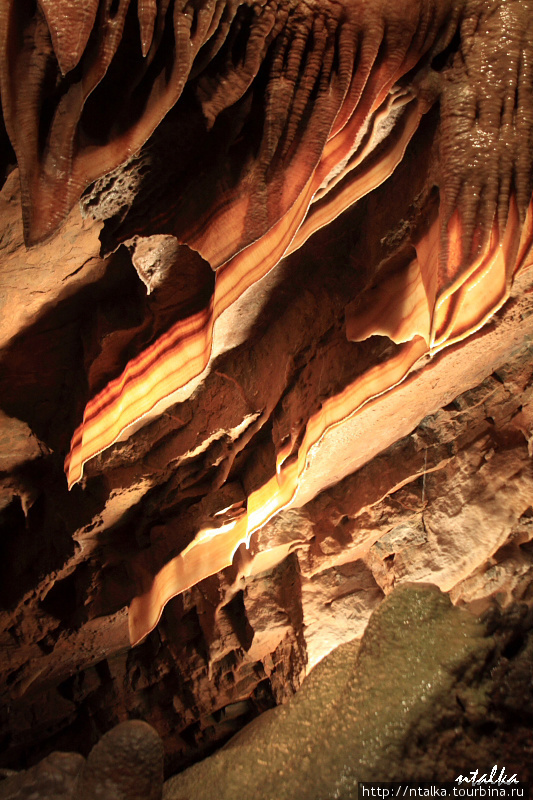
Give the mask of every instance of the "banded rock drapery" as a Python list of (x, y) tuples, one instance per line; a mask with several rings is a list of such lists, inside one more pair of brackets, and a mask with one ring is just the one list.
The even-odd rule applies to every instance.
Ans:
[[(0, 420), (10, 454), (0, 484), (10, 534), (3, 541), (15, 554), (0, 582), (6, 601), (5, 636), (31, 641), (31, 657), (23, 664), (18, 645), (10, 656), (8, 694), (21, 700), (148, 634), (195, 598), (210, 647), (209, 663), (223, 664), (229, 646), (216, 639), (217, 625), (232, 642), (235, 660), (270, 657), (282, 640), (264, 630), (250, 595), (262, 572), (297, 562), (307, 605), (317, 563), (339, 564), (368, 558), (381, 525), (347, 533), (339, 513), (332, 533), (285, 530), (314, 497), (374, 460), (416, 429), (422, 419), (478, 385), (505, 362), (519, 363), (530, 335), (531, 153), (531, 2), (391, 2), (31, 2), (0, 2), (0, 79), (4, 121), (14, 154), (5, 149), (6, 182), (2, 198), (3, 335)], [(382, 492), (424, 479), (416, 511), (424, 516), (427, 474), (462, 451), (466, 434), (448, 408), (437, 467), (413, 445), (413, 463)], [(531, 432), (525, 368), (517, 366), (523, 409), (512, 406), (512, 425), (483, 399), (496, 453), (525, 443)], [(495, 524), (491, 541), (472, 536), (473, 560), (419, 572), (449, 591), (494, 555), (505, 539)], [(295, 640), (272, 663), (317, 661), (343, 631), (324, 642), (308, 621), (292, 619)], [(527, 482), (522, 451), (504, 478), (518, 483), (512, 513), (527, 530)], [(253, 622), (254, 640), (244, 624), (229, 636), (226, 626), (245, 609)], [(139, 660), (157, 638), (157, 632), (134, 652)], [(383, 594), (368, 578), (373, 603)], [(64, 456), (70, 495), (61, 473)], [(18, 223), (22, 206), (25, 244)]]
[[(208, 568), (186, 570), (173, 592), (230, 563), (237, 546), (281, 509), (293, 503), (310, 449), (317, 445), (326, 432), (402, 381), (423, 355), (432, 354), (478, 330), (503, 304), (531, 243), (530, 198), (533, 106), (529, 70), (531, 16), (529, 2), (508, 2), (495, 10), (484, 3), (419, 2), (400, 8), (390, 2), (332, 4), (205, 2), (196, 6), (180, 3), (84, 3), (3, 4), (2, 93), (5, 120), (19, 163), (26, 238), (30, 245), (52, 234), (89, 183), (119, 166), (141, 147), (173, 106), (179, 118), (181, 95), (193, 96), (209, 131), (234, 116), (234, 127), (207, 183), (201, 168), (196, 184), (190, 176), (191, 202), (185, 204), (178, 185), (165, 213), (149, 220), (150, 233), (170, 235), (202, 256), (216, 272), (213, 294), (205, 307), (179, 320), (125, 366), (124, 371), (88, 402), (65, 463), (70, 487), (82, 477), (84, 463), (175, 402), (188, 396), (208, 367), (227, 347), (224, 331), (234, 323), (232, 312), (237, 302), (314, 232), (385, 180), (397, 166), (422, 117), (440, 96), (441, 120), (438, 137), (440, 168), (433, 178), (441, 193), (437, 213), (411, 237), (417, 256), (379, 281), (366, 314), (357, 299), (347, 309), (347, 336), (353, 341), (384, 334), (402, 347), (391, 360), (368, 370), (336, 397), (330, 397), (308, 421), (297, 449), (291, 439), (277, 453), (277, 473), (248, 500), (248, 514), (232, 527), (222, 559)], [(114, 234), (116, 242), (143, 239), (147, 222), (126, 213)], [(460, 36), (460, 48), (440, 74), (432, 67), (456, 35)], [(205, 548), (206, 534), (199, 533), (199, 546)], [(508, 34), (498, 38), (503, 23)], [(183, 556), (195, 549), (192, 541)]]

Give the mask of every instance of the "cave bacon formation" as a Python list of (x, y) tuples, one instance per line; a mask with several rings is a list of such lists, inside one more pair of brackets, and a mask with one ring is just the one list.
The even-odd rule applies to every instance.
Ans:
[(154, 218), (117, 228), (115, 244), (137, 237), (166, 233), (201, 256), (215, 272), (214, 289), (206, 306), (178, 321), (136, 357), (87, 404), (64, 465), (70, 487), (81, 480), (85, 463), (181, 398), (223, 350), (232, 307), (285, 258), (352, 205), (385, 181), (397, 168), (424, 115), (438, 106), (439, 120), (435, 140), (438, 168), (430, 178), (424, 221), (411, 235), (412, 258), (398, 270), (383, 270), (369, 291), (346, 306), (346, 336), (354, 343), (379, 334), (400, 345), (391, 358), (368, 369), (341, 392), (326, 399), (308, 420), (300, 440), (286, 442), (276, 455), (276, 474), (248, 497), (246, 513), (222, 528), (201, 531), (183, 552), (167, 564), (130, 605), (130, 640), (137, 643), (156, 625), (165, 604), (173, 596), (231, 563), (237, 547), (277, 513), (298, 501), (298, 487), (311, 448), (370, 401), (394, 390), (417, 365), (480, 329), (505, 302), (532, 242), (531, 171), (533, 116), (533, 3), (529, 0), (511, 0), (498, 6), (482, 0), (414, 0), (405, 4), (384, 0), (241, 2), (237, 0), (78, 0), (39, 0), (37, 6), (17, 0), (2, 0), (0, 7), (0, 80), (4, 118), (20, 169), (25, 237), (29, 247), (53, 235), (86, 188), (143, 149), (169, 111), (179, 117), (182, 102), (193, 96), (208, 132), (228, 123), (231, 108), (235, 125), (233, 150), (209, 161), (213, 174), (200, 178), (188, 204), (179, 197)]

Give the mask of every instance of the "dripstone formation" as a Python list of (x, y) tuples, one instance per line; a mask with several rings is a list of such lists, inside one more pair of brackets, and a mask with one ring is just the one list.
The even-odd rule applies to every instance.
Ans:
[[(166, 783), (165, 797), (212, 797), (218, 769), (228, 770), (227, 796), (258, 797), (263, 792), (306, 797), (352, 797), (358, 780), (381, 775), (385, 763), (364, 737), (349, 747), (335, 698), (319, 680), (363, 643), (340, 682), (354, 689), (356, 728), (363, 710), (387, 724), (387, 702), (368, 682), (377, 669), (388, 680), (393, 650), (403, 677), (398, 702), (419, 691), (409, 660), (410, 623), (394, 622), (395, 602), (436, 642), (441, 624), (468, 631), (464, 652), (450, 672), (420, 640), (420, 669), (435, 688), (408, 724), (390, 730), (396, 778), (450, 778), (470, 760), (499, 761), (526, 781), (531, 769), (531, 616), (533, 565), (533, 181), (533, 4), (528, 0), (343, 0), (339, 3), (290, 0), (0, 0), (0, 525), (0, 768), (6, 770), (0, 791), (29, 792), (57, 783), (65, 797), (113, 791), (126, 798), (159, 796), (166, 779), (209, 755), (242, 730), (231, 746)], [(124, 730), (151, 741), (145, 767), (127, 744), (123, 770), (109, 743)], [(273, 746), (259, 781), (246, 766), (247, 750)], [(311, 773), (317, 752), (326, 753), (320, 780)], [(291, 766), (277, 769), (279, 742)], [(309, 754), (290, 749), (309, 735)], [(116, 788), (117, 773), (130, 775), (132, 783)], [(287, 703), (316, 665), (303, 690)]]

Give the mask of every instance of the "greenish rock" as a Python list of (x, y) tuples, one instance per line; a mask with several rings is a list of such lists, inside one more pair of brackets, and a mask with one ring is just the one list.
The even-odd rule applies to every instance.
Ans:
[[(482, 622), (463, 609), (457, 608), (434, 585), (400, 585), (372, 615), (360, 645), (355, 641), (342, 646), (326, 657), (311, 673), (296, 696), (287, 705), (264, 714), (236, 736), (224, 749), (166, 782), (163, 800), (240, 800), (320, 800), (357, 798), (357, 781), (435, 778), (440, 766), (425, 758), (423, 746), (418, 748), (416, 758), (407, 764), (405, 756), (413, 741), (425, 741), (447, 716), (452, 719), (457, 707), (455, 691), (458, 684), (474, 684), (494, 645)], [(486, 691), (478, 680), (476, 702), (483, 706)]]

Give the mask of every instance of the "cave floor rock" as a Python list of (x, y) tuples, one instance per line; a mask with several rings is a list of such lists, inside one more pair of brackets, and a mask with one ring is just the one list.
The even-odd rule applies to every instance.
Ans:
[[(533, 690), (517, 677), (530, 669), (533, 652), (533, 620), (526, 608), (517, 606), (503, 618), (490, 613), (482, 619), (456, 607), (433, 585), (404, 585), (397, 588), (373, 614), (360, 644), (356, 641), (341, 646), (323, 660), (307, 678), (298, 694), (288, 703), (261, 716), (244, 729), (219, 752), (165, 783), (164, 800), (266, 800), (290, 798), (320, 800), (357, 798), (357, 781), (410, 780), (454, 781), (457, 776), (475, 769), (489, 773), (495, 763), (523, 781), (531, 780)], [(506, 731), (512, 726), (524, 730), (524, 749), (522, 753), (505, 748)], [(524, 690), (521, 711), (514, 716), (509, 701), (514, 690)], [(502, 671), (506, 673), (509, 694), (504, 698), (500, 695)]]

